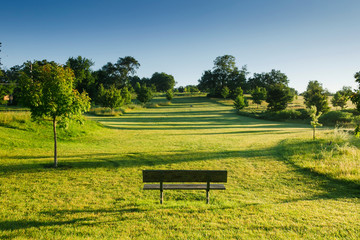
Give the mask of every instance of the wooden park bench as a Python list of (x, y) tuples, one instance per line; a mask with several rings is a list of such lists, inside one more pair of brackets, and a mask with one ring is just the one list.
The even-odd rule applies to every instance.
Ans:
[[(159, 184), (145, 184), (143, 190), (160, 190), (160, 204), (164, 203), (163, 202), (163, 190), (206, 190), (206, 203), (209, 204), (209, 190), (226, 190), (225, 186), (222, 184), (211, 184), (211, 182), (227, 182), (227, 170), (143, 170), (143, 182), (159, 182)], [(182, 183), (180, 184), (164, 184), (164, 182), (177, 183)], [(203, 182), (207, 184), (194, 184), (195, 181), (196, 183)]]

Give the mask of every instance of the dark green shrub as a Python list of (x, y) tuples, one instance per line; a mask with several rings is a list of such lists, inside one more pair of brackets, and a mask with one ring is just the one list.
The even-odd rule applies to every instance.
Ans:
[(325, 125), (330, 126), (334, 126), (338, 124), (348, 124), (352, 122), (353, 120), (353, 114), (349, 113), (350, 112), (336, 111), (330, 111), (330, 112), (323, 114), (319, 119), (319, 121)]

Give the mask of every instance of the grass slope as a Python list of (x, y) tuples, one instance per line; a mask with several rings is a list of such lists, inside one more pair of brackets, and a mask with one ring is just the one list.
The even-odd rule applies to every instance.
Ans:
[[(130, 112), (120, 117), (91, 117), (91, 119), (102, 123), (104, 128), (90, 123), (82, 129), (87, 133), (69, 137), (59, 141), (59, 169), (47, 168), (52, 161), (52, 140), (51, 131), (29, 131), (0, 126), (0, 238), (31, 239), (249, 239), (292, 239), (296, 238), (335, 239), (341, 238), (356, 239), (360, 233), (359, 182), (347, 181), (318, 171), (302, 161), (315, 146), (310, 143), (302, 146), (303, 141), (312, 137), (312, 130), (305, 125), (263, 121), (239, 116), (233, 112), (232, 108), (203, 98), (179, 97), (169, 106)], [(206, 205), (204, 191), (165, 191), (164, 205), (158, 203), (158, 191), (142, 191), (142, 169), (228, 169), (227, 191), (210, 191), (211, 205)]]

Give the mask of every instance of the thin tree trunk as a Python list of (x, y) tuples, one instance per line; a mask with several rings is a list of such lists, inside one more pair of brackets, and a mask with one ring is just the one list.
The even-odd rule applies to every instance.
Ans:
[(315, 134), (316, 129), (317, 128), (313, 127), (313, 140), (317, 139), (316, 138), (315, 136), (316, 132)]
[(54, 117), (53, 120), (53, 125), (54, 141), (54, 166), (56, 169), (57, 165), (57, 142), (56, 127), (56, 117)]

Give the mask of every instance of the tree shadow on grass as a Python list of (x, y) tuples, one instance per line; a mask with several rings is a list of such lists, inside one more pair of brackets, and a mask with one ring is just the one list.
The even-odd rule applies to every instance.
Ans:
[[(141, 152), (127, 153), (123, 154), (111, 153), (86, 154), (70, 155), (59, 158), (59, 166), (56, 170), (67, 170), (86, 169), (107, 168), (111, 169), (124, 168), (137, 168), (141, 169), (158, 167), (160, 166), (166, 169), (166, 165), (173, 164), (177, 164), (189, 162), (208, 161), (218, 161), (225, 160), (229, 158), (245, 157), (254, 157), (265, 156), (269, 154), (267, 149), (260, 149), (256, 150), (228, 151), (213, 152), (198, 151), (179, 151), (161, 155), (157, 152), (151, 153)], [(52, 165), (51, 156), (11, 156), (13, 157), (5, 156), (3, 157), (14, 160), (33, 159), (33, 160), (49, 158), (49, 163), (44, 163), (43, 159), (41, 163), (27, 163), (4, 165), (0, 168), (0, 174), (32, 173), (42, 171), (48, 171), (48, 167)]]
[(5, 231), (12, 231), (22, 229), (31, 228), (33, 227), (38, 228), (43, 227), (60, 226), (64, 225), (75, 224), (88, 225), (88, 224), (84, 222), (88, 221), (92, 219), (86, 218), (77, 218), (79, 219), (75, 219), (64, 221), (45, 221), (25, 220), (5, 221), (0, 221), (0, 230)]
[(295, 153), (293, 150), (301, 144), (305, 144), (308, 142), (298, 143), (300, 142), (292, 143), (286, 143), (286, 141), (281, 141), (274, 149), (274, 151), (278, 152), (279, 157), (279, 161), (283, 162), (293, 169), (294, 172), (302, 176), (304, 182), (311, 182), (315, 183), (320, 190), (322, 190), (322, 194), (316, 194), (308, 197), (290, 200), (289, 202), (305, 200), (330, 199), (353, 198), (359, 198), (360, 194), (360, 184), (354, 181), (342, 179), (338, 179), (333, 177), (329, 174), (320, 173), (313, 169), (304, 167), (301, 166), (294, 161), (291, 160), (291, 153)]

